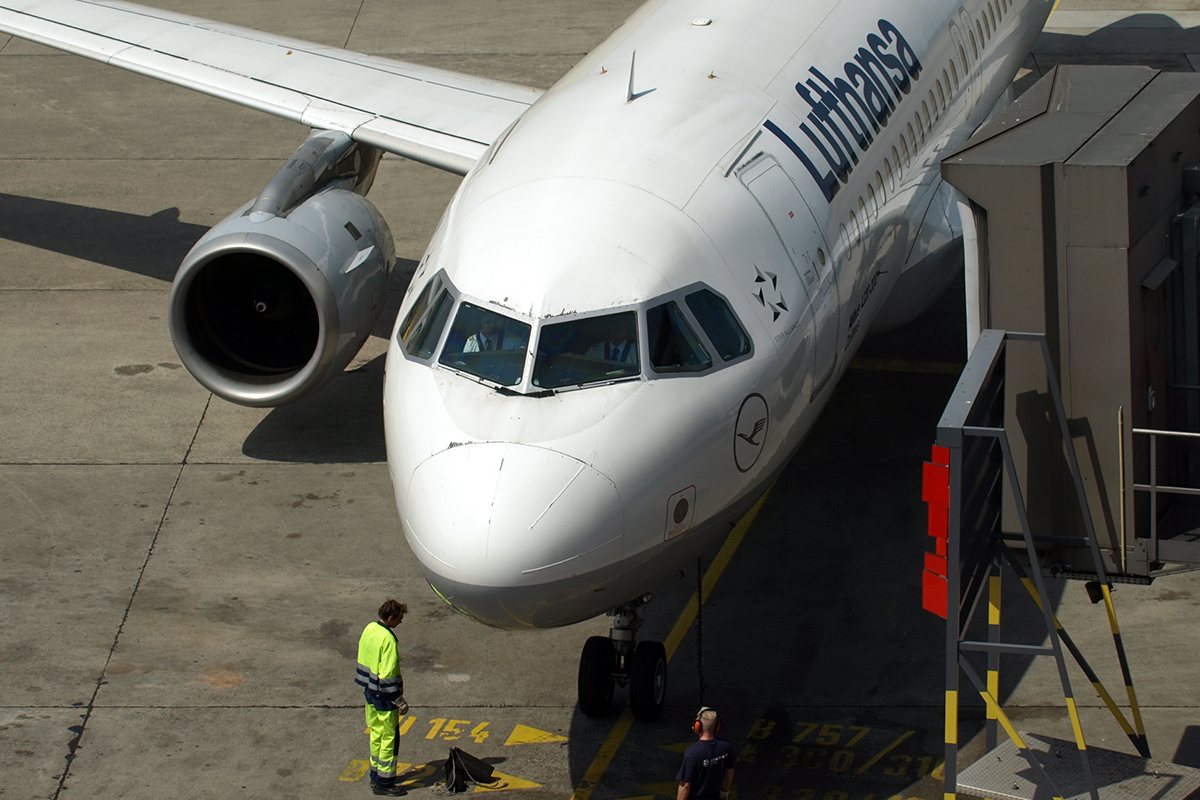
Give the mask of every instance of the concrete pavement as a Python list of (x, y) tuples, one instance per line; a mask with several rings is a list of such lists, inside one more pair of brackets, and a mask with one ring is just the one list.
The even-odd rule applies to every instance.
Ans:
[[(388, 594), (409, 602), (412, 613), (399, 630), (411, 713), (400, 758), (417, 766), (438, 762), (454, 744), (495, 763), (518, 796), (610, 800), (671, 795), (681, 747), (700, 699), (720, 706), (738, 752), (739, 796), (825, 800), (941, 797), (936, 777), (942, 738), (940, 627), (920, 606), (920, 554), (927, 549), (919, 470), (953, 379), (936, 365), (961, 363), (961, 296), (948, 295), (933, 313), (862, 355), (903, 360), (911, 369), (853, 369), (828, 414), (773, 492), (704, 609), (702, 653), (693, 628), (672, 663), (671, 705), (659, 722), (629, 729), (580, 716), (575, 707), (575, 664), (584, 638), (608, 629), (603, 618), (565, 629), (517, 634), (485, 629), (454, 614), (428, 590), (400, 536), (384, 458), (380, 412), (382, 355), (399, 296), (459, 179), (400, 159), (385, 160), (370, 198), (391, 222), (402, 264), (386, 319), (346, 375), (316, 396), (279, 410), (242, 409), (211, 397), (179, 365), (164, 323), (169, 280), (192, 241), (263, 186), (307, 134), (299, 126), (32, 45), (0, 39), (0, 448), (0, 797), (340, 797), (367, 796), (361, 699), (351, 684), (357, 633)], [(623, 20), (637, 2), (408, 2), (305, 0), (287, 6), (209, 1), (166, 4), (188, 13), (490, 77), (546, 87)], [(1197, 578), (1182, 576), (1118, 590), (1117, 599), (1156, 757), (1195, 758), (1197, 634), (1188, 617), (1200, 597)], [(1142, 63), (1189, 70), (1200, 3), (1063, 3), (1030, 60), (1031, 78), (1058, 62)], [(1062, 736), (1055, 675), (1021, 664), (1006, 673), (1006, 699), (1021, 721)], [(695, 568), (656, 593), (645, 635), (667, 637), (696, 584)], [(1081, 644), (1106, 647), (1107, 625), (1070, 585), (1058, 600), (1060, 613)], [(1120, 735), (1081, 698), (1105, 745), (1120, 749)], [(428, 787), (437, 776), (426, 767), (416, 785)]]

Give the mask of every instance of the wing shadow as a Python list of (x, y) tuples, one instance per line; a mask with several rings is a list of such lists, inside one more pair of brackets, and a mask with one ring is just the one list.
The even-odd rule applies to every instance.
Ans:
[(178, 208), (168, 208), (146, 216), (10, 194), (0, 193), (0, 238), (164, 281), (171, 281), (178, 266), (192, 246), (208, 230), (205, 226), (180, 222)]

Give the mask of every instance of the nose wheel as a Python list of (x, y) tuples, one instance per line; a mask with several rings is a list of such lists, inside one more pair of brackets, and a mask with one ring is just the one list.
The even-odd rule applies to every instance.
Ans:
[(642, 623), (638, 610), (650, 600), (650, 594), (619, 607), (609, 614), (614, 620), (608, 637), (596, 636), (588, 638), (581, 655), (578, 678), (578, 694), (580, 709), (586, 716), (603, 717), (611, 711), (614, 685), (629, 686), (631, 711), (636, 719), (646, 721), (657, 719), (665, 703), (667, 679), (667, 662), (665, 647), (658, 641), (634, 642), (635, 636)]

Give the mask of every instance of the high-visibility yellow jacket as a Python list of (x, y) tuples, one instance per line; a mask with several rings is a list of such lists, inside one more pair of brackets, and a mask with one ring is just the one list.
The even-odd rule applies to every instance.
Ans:
[(395, 634), (380, 622), (372, 622), (365, 627), (359, 641), (355, 683), (363, 687), (366, 702), (380, 711), (392, 711), (403, 694), (403, 684)]

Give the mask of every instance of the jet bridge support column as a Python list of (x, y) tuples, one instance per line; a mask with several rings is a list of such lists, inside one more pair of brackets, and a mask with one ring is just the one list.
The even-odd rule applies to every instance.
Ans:
[[(1035, 343), (1051, 388), (1052, 412), (1083, 519), (1089, 519), (1087, 498), (1057, 385), (1046, 336), (988, 330), (983, 332), (940, 421), (933, 462), (926, 464), (923, 494), (930, 505), (930, 533), (938, 542), (935, 553), (926, 555), (924, 607), (946, 618), (946, 729), (945, 796), (952, 799), (960, 790), (976, 796), (1023, 798), (1040, 789), (1060, 798), (1085, 793), (1092, 798), (1146, 796), (1144, 781), (1165, 772), (1179, 777), (1169, 796), (1183, 798), (1200, 786), (1200, 771), (1152, 761), (1119, 632), (1109, 586), (1093, 530), (1075, 543), (1037, 528), (1026, 513), (1027, 499), (1037, 493), (1024, 487), (1017, 472), (1004, 415), (1006, 362), (1011, 356), (1010, 342)], [(1098, 581), (1088, 585), (1089, 594), (1105, 604), (1134, 722), (1130, 723), (1052, 611), (1037, 548), (1055, 540), (1090, 550), (1101, 570)], [(1003, 655), (1054, 656), (1079, 760), (1058, 757), (1057, 752), (1071, 744), (1018, 731), (1002, 709), (998, 688), (999, 657)], [(1072, 655), (1142, 758), (1087, 747), (1066, 664), (1064, 649)], [(961, 773), (957, 773), (959, 684), (960, 671), (985, 702), (989, 714), (1006, 732), (1009, 740), (994, 747), (994, 733), (988, 732), (989, 755)], [(1017, 576), (1040, 611), (1049, 645), (1018, 644), (1005, 640), (999, 629), (999, 562), (1004, 561), (1006, 573)], [(1000, 494), (1005, 492), (1005, 476), (1022, 530), (1020, 536), (1002, 534)], [(973, 637), (972, 617), (986, 596), (989, 610), (986, 642)], [(972, 653), (987, 655), (987, 680), (983, 680), (970, 657)], [(1103, 765), (1104, 787), (1096, 781), (1093, 764)]]

